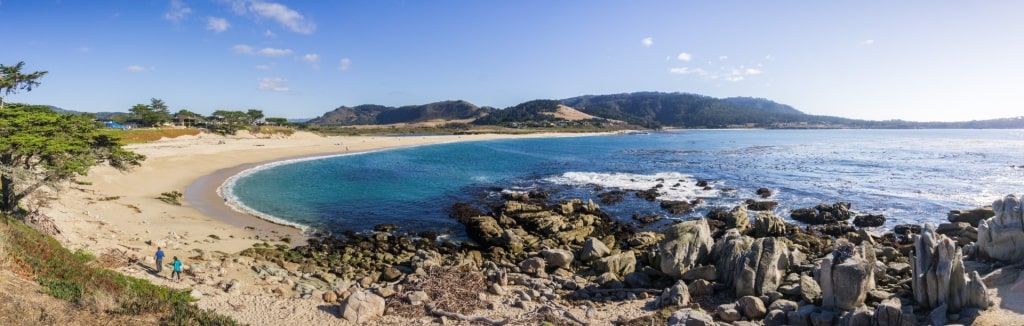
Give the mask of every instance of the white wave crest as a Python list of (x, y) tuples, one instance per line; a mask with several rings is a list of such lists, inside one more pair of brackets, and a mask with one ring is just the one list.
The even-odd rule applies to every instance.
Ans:
[(567, 172), (559, 176), (548, 177), (544, 180), (553, 183), (574, 186), (582, 186), (595, 185), (607, 188), (615, 188), (623, 190), (647, 190), (662, 185), (658, 190), (661, 200), (692, 200), (698, 198), (714, 197), (718, 195), (719, 191), (715, 189), (707, 190), (696, 185), (698, 180), (691, 175), (675, 172), (663, 172), (651, 174), (582, 172)]

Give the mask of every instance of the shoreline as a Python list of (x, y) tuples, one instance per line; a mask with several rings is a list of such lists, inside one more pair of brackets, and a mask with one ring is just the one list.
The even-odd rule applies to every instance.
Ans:
[[(401, 137), (375, 136), (322, 136), (300, 131), (290, 136), (257, 137), (241, 131), (237, 136), (201, 134), (126, 146), (130, 150), (148, 156), (142, 165), (130, 171), (121, 172), (106, 166), (93, 167), (87, 176), (76, 178), (77, 183), (69, 187), (74, 190), (41, 195), (56, 199), (39, 211), (50, 217), (61, 231), (56, 237), (71, 250), (83, 249), (98, 254), (112, 249), (125, 250), (142, 257), (150, 256), (158, 246), (185, 256), (190, 251), (213, 251), (236, 253), (260, 242), (285, 243), (279, 240), (287, 239), (290, 246), (303, 245), (308, 237), (299, 228), (281, 224), (231, 208), (217, 192), (225, 181), (247, 170), (281, 162), (363, 153), (381, 150), (456, 142), (525, 138), (597, 136), (605, 133), (545, 133), (514, 135), (508, 134), (452, 135)], [(180, 205), (171, 205), (156, 199), (164, 192), (173, 190), (185, 193)]]

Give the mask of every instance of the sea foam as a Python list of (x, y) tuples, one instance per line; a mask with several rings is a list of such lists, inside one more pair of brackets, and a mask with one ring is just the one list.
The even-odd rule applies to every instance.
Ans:
[(559, 176), (548, 177), (544, 180), (553, 183), (578, 187), (595, 185), (600, 187), (634, 191), (651, 189), (663, 185), (658, 190), (660, 200), (690, 200), (718, 196), (719, 191), (715, 189), (706, 190), (696, 185), (698, 181), (694, 176), (676, 172), (661, 172), (653, 174), (611, 173), (589, 172), (566, 172)]

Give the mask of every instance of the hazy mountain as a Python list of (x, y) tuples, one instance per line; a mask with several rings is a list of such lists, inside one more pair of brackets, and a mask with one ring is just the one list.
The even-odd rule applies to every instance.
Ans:
[(438, 102), (421, 105), (413, 105), (394, 108), (378, 105), (362, 105), (354, 107), (342, 106), (319, 117), (310, 120), (306, 123), (314, 125), (363, 125), (409, 123), (415, 123), (439, 120), (461, 120), (474, 119), (485, 115), (494, 109), (487, 107), (482, 108), (465, 101), (459, 100)]

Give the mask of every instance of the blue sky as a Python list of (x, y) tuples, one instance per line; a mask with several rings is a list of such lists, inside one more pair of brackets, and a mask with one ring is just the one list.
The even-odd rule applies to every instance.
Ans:
[(47, 104), (80, 111), (127, 111), (130, 107), (159, 97), (172, 108), (208, 114), (217, 109), (237, 110), (260, 109), (272, 117), (311, 118), (343, 105), (376, 104), (395, 106), (461, 99), (480, 105), (502, 108), (530, 100), (642, 91), (684, 92), (719, 97), (745, 96), (767, 98), (808, 113), (877, 120), (953, 121), (1021, 116), (1024, 99), (1024, 18), (1024, 1), (390, 1), (140, 0), (135, 1), (35, 0), (0, 0), (0, 64), (11, 65), (25, 60), (27, 71), (48, 70), (39, 88), (5, 97), (5, 101)]

